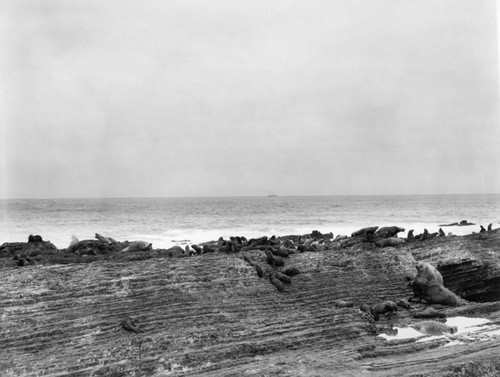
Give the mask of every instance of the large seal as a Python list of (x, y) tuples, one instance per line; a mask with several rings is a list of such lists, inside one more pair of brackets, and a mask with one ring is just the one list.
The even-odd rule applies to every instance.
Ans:
[(404, 230), (406, 229), (396, 226), (391, 226), (387, 227), (383, 227), (378, 229), (375, 233), (375, 235), (378, 235), (384, 237), (393, 237), (397, 236), (397, 233), (406, 231)]
[(375, 242), (375, 245), (379, 247), (396, 246), (403, 244), (406, 242), (404, 239), (395, 237), (388, 237), (390, 238), (385, 238)]
[(433, 284), (427, 289), (422, 298), (431, 304), (439, 304), (451, 306), (462, 306), (462, 300), (458, 296), (448, 289), (442, 285), (438, 284)]
[(379, 227), (378, 226), (375, 226), (371, 227), (367, 227), (360, 229), (356, 231), (351, 234), (352, 237), (360, 236), (373, 235)]
[(443, 279), (441, 273), (435, 268), (427, 262), (416, 262), (417, 275), (410, 284), (412, 286), (414, 293), (414, 298), (421, 298), (426, 295), (426, 292), (430, 286), (434, 284), (438, 284), (443, 285)]
[(124, 249), (120, 252), (132, 252), (145, 251), (152, 250), (152, 243), (149, 243), (145, 241), (133, 241)]
[(449, 326), (443, 323), (435, 321), (421, 321), (410, 326), (420, 332), (427, 335), (441, 335), (446, 333), (453, 334), (457, 332), (457, 326)]

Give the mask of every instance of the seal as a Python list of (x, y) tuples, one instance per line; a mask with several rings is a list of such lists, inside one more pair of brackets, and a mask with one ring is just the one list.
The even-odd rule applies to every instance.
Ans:
[(194, 251), (190, 249), (190, 246), (186, 244), (185, 246), (185, 250), (186, 254), (190, 256), (194, 255), (195, 252)]
[(443, 285), (444, 283), (443, 278), (440, 272), (434, 267), (430, 263), (420, 261), (416, 263), (415, 267), (417, 271), (417, 274), (413, 281), (413, 285), (418, 284), (416, 285), (423, 284), (429, 285), (435, 283)]
[(127, 318), (121, 321), (120, 326), (127, 331), (132, 332), (138, 333), (142, 333), (144, 331), (139, 328), (139, 324), (137, 320), (129, 317), (127, 317)]
[(291, 280), (290, 277), (278, 271), (275, 271), (274, 274), (279, 280), (286, 284), (291, 284)]
[(441, 229), (443, 228), (439, 228), (439, 236), (443, 237), (446, 236), (445, 232)]
[(27, 265), (31, 264), (26, 256), (18, 254), (13, 257), (13, 258), (16, 262), (19, 267), (27, 266)]
[(255, 263), (254, 266), (255, 269), (259, 278), (261, 278), (265, 275), (264, 274), (262, 267), (257, 263)]
[(199, 246), (195, 244), (192, 244), (191, 247), (195, 252), (197, 254), (202, 254), (203, 252), (202, 248)]
[(396, 301), (396, 304), (401, 307), (405, 309), (411, 309), (411, 305), (407, 300), (403, 299), (400, 299)]
[(289, 255), (288, 251), (284, 248), (281, 247), (277, 249), (271, 249), (272, 254), (276, 256), (284, 257), (288, 257)]
[(275, 265), (274, 264), (274, 256), (270, 251), (266, 250), (265, 252), (266, 258), (266, 262), (271, 266)]
[(30, 234), (28, 238), (28, 243), (39, 243), (44, 241), (40, 235), (32, 235)]
[(487, 228), (488, 231), (491, 231), (492, 229), (492, 225), (494, 224), (490, 223)]
[(396, 226), (391, 226), (387, 227), (383, 227), (378, 229), (375, 233), (375, 235), (378, 235), (384, 237), (393, 237), (397, 236), (397, 233), (406, 231), (404, 230), (406, 229)]
[(213, 246), (209, 245), (205, 244), (207, 245), (203, 245), (202, 252), (202, 254), (213, 252), (217, 251), (215, 250), (217, 249)]
[(274, 267), (280, 267), (284, 266), (284, 262), (283, 258), (282, 258), (278, 256), (277, 256), (275, 257), (274, 258)]
[(243, 254), (243, 258), (249, 265), (254, 266), (255, 263), (251, 260), (249, 256), (245, 254)]
[(72, 235), (71, 238), (70, 245), (69, 243), (69, 248), (74, 247), (79, 243), (79, 242), (78, 238), (74, 235)]
[(483, 225), (480, 225), (480, 233), (486, 232), (486, 230)]
[(392, 301), (389, 300), (373, 305), (370, 307), (370, 311), (373, 316), (373, 317), (377, 322), (379, 319), (380, 315), (384, 314), (388, 315), (392, 315), (394, 313), (398, 311), (397, 304)]
[(375, 242), (375, 245), (379, 247), (396, 246), (403, 244), (406, 242), (404, 239), (395, 237), (388, 237), (390, 238), (385, 238)]
[(359, 309), (360, 309), (361, 312), (363, 312), (367, 313), (371, 315), (370, 306), (367, 304), (365, 303), (361, 305)]
[(353, 307), (353, 303), (351, 301), (347, 301), (340, 299), (338, 299), (334, 301), (335, 306), (340, 307)]
[(296, 275), (300, 274), (300, 272), (298, 268), (294, 267), (289, 267), (281, 271), (286, 275), (292, 277)]
[(95, 233), (95, 238), (96, 238), (100, 241), (106, 244), (111, 244), (112, 242), (107, 238), (97, 233)]
[(352, 237), (360, 236), (373, 235), (379, 227), (378, 226), (374, 226), (372, 227), (368, 227), (362, 228), (356, 231), (351, 234)]
[(269, 278), (270, 282), (274, 285), (279, 292), (282, 292), (284, 289), (282, 282), (275, 276), (274, 272), (273, 272), (269, 274)]
[(417, 312), (413, 314), (414, 318), (446, 318), (446, 314), (441, 312), (440, 312), (432, 307), (427, 307), (425, 310)]
[(412, 328), (424, 334), (429, 335), (440, 335), (448, 333), (449, 334), (453, 334), (457, 332), (457, 326), (449, 326), (443, 323), (435, 321), (422, 321), (411, 325)]
[(412, 229), (411, 228), (408, 232), (407, 237), (407, 241), (413, 241), (415, 238), (414, 233), (413, 235), (414, 230)]
[(421, 297), (431, 304), (440, 304), (450, 306), (454, 306), (454, 307), (462, 305), (462, 300), (458, 296), (448, 289), (442, 285), (438, 284), (434, 284), (429, 286), (425, 293)]
[(149, 243), (145, 241), (133, 241), (124, 249), (120, 252), (132, 252), (145, 251), (152, 250), (152, 243)]

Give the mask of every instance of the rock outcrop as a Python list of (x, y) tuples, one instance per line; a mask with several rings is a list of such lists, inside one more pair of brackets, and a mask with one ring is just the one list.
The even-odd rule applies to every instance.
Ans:
[[(213, 250), (209, 253), (173, 259), (163, 250), (151, 250), (126, 253), (110, 250), (108, 242), (95, 241), (108, 245), (105, 253), (99, 244), (88, 243), (89, 250), (99, 250), (97, 255), (56, 250), (36, 248), (41, 263), (19, 268), (12, 258), (17, 254), (32, 252), (26, 245), (12, 244), (0, 246), (0, 373), (7, 376), (46, 375), (151, 375), (258, 376), (299, 375), (448, 376), (497, 375), (500, 371), (500, 342), (493, 338), (457, 346), (441, 347), (450, 341), (445, 337), (423, 343), (412, 340), (388, 341), (376, 335), (393, 332), (394, 325), (407, 326), (420, 322), (412, 315), (431, 307), (449, 318), (458, 315), (480, 316), (498, 324), (500, 320), (500, 232), (491, 231), (468, 236), (440, 237), (380, 248), (362, 236), (339, 240), (323, 239), (324, 250), (313, 247), (313, 252), (297, 252), (283, 258), (284, 266), (267, 263), (266, 250), (280, 240), (254, 240), (254, 247), (225, 252)], [(432, 306), (425, 302), (413, 303), (375, 321), (358, 309), (362, 303), (373, 304), (410, 298), (414, 292), (407, 282), (417, 274), (416, 261), (428, 262), (440, 272), (445, 287), (465, 301), (460, 307)], [(280, 292), (271, 280), (282, 282), (273, 271), (284, 272), (293, 267), (297, 272)], [(260, 278), (256, 272), (257, 264), (266, 278)], [(293, 242), (296, 248), (303, 237), (296, 237)], [(310, 247), (315, 240), (308, 237)]]

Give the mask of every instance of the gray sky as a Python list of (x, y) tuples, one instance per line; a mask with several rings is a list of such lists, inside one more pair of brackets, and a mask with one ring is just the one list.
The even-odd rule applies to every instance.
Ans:
[(486, 0), (422, 0), (202, 1), (5, 0), (0, 6), (0, 69), (0, 148), (0, 198), (127, 196), (300, 195), (470, 193), (500, 193), (498, 46), (495, 1)]

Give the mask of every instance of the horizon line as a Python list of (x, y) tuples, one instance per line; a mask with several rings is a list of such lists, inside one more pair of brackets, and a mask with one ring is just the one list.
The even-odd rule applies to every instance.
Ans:
[(83, 197), (33, 197), (6, 197), (0, 198), (0, 200), (55, 200), (78, 199), (170, 199), (211, 198), (264, 198), (269, 197), (273, 198), (314, 197), (359, 197), (382, 196), (462, 196), (485, 195), (500, 195), (500, 193), (426, 193), (422, 194), (341, 194), (319, 195), (283, 195), (273, 194), (271, 197), (269, 194), (263, 195), (221, 195), (199, 196), (105, 196), (99, 197), (95, 196)]

